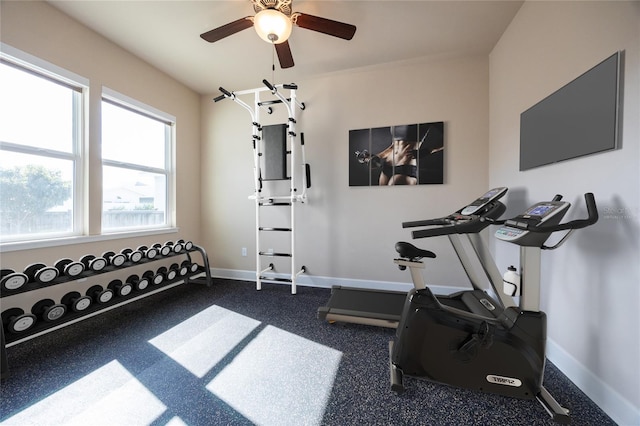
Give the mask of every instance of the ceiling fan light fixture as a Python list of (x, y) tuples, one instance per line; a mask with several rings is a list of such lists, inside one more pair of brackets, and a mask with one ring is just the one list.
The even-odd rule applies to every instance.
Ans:
[(292, 23), (290, 18), (283, 13), (275, 9), (263, 9), (254, 16), (254, 27), (258, 35), (265, 41), (272, 44), (279, 44), (285, 42), (290, 36), (292, 29)]

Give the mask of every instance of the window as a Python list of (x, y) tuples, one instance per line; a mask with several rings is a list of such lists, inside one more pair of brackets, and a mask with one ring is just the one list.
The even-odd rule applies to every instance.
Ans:
[[(117, 237), (120, 232), (139, 235), (170, 231), (175, 222), (173, 154), (176, 118), (107, 88), (102, 89), (102, 99), (95, 100), (101, 105), (101, 117), (87, 117), (88, 112), (98, 108), (89, 108), (89, 80), (0, 42), (0, 252), (73, 243), (82, 239), (88, 241)], [(101, 158), (102, 170), (88, 170), (88, 153)], [(88, 188), (101, 187), (101, 201), (85, 198)], [(86, 138), (90, 126), (101, 127), (102, 135), (92, 140)], [(89, 235), (89, 229), (98, 228), (101, 221), (101, 235)]]
[(32, 240), (81, 234), (82, 215), (80, 197), (83, 179), (82, 164), (84, 94), (88, 81), (24, 53), (3, 45), (0, 57), (0, 233), (2, 242)]
[(102, 143), (103, 185), (102, 228), (103, 232), (165, 227), (170, 226), (170, 210), (172, 173), (171, 173), (174, 118), (106, 88), (103, 93), (102, 108)]

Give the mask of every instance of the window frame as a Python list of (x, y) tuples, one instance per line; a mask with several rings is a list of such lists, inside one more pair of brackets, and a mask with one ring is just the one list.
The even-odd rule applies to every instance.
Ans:
[(7, 239), (0, 240), (0, 252), (15, 245), (22, 246), (30, 242), (51, 241), (83, 235), (84, 231), (84, 219), (87, 213), (83, 202), (86, 180), (84, 171), (86, 158), (84, 147), (87, 135), (87, 107), (89, 100), (89, 80), (79, 75), (8, 45), (0, 42), (0, 63), (6, 66), (10, 66), (37, 77), (70, 89), (73, 93), (72, 98), (72, 146), (70, 152), (61, 151), (5, 141), (0, 141), (0, 152), (3, 151), (36, 156), (40, 158), (47, 158), (67, 160), (73, 163), (72, 203), (73, 215), (71, 231), (33, 234), (25, 238), (13, 235)]
[[(78, 157), (74, 167), (74, 229), (78, 232), (61, 235), (48, 235), (42, 239), (14, 240), (6, 241), (0, 237), (0, 253), (105, 241), (127, 238), (135, 238), (177, 233), (179, 230), (176, 225), (176, 171), (175, 164), (176, 134), (176, 117), (103, 86), (101, 96), (90, 96), (91, 86), (89, 79), (4, 43), (0, 41), (0, 57), (5, 61), (67, 85), (82, 88), (82, 104), (80, 108), (82, 115), (74, 127), (78, 137), (76, 153)], [(90, 187), (98, 186), (102, 192), (102, 172), (97, 176), (89, 173), (90, 151), (100, 144), (101, 134), (95, 141), (90, 139), (89, 135), (93, 134), (90, 128), (101, 123), (101, 101), (105, 95), (116, 99), (120, 104), (127, 105), (135, 109), (145, 111), (157, 119), (173, 122), (167, 129), (169, 141), (166, 145), (165, 168), (168, 173), (166, 193), (167, 201), (166, 222), (163, 227), (115, 230), (107, 232), (91, 233), (94, 221), (101, 221), (102, 211), (102, 195), (99, 203), (94, 207), (88, 192)], [(22, 145), (0, 142), (0, 147), (9, 151), (20, 152), (24, 149)], [(58, 151), (38, 149), (37, 152), (57, 156)], [(101, 152), (97, 157), (102, 166)], [(91, 115), (95, 110), (97, 115)]]
[[(130, 232), (161, 230), (175, 227), (175, 169), (174, 164), (176, 117), (149, 105), (102, 85), (101, 104), (105, 102), (151, 119), (159, 121), (165, 125), (164, 161), (164, 168), (153, 167), (113, 160), (101, 158), (102, 167), (108, 166), (164, 175), (166, 180), (165, 197), (165, 222), (161, 225), (136, 228), (118, 228), (105, 230), (101, 223), (101, 234), (107, 235)], [(104, 204), (101, 199), (101, 219)]]

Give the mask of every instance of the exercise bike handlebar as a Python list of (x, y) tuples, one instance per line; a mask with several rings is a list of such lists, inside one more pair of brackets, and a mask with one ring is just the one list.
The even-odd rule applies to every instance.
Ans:
[(599, 218), (597, 207), (593, 193), (585, 193), (584, 196), (588, 217), (585, 219), (577, 219), (565, 223), (554, 225), (531, 226), (527, 223), (514, 220), (507, 220), (504, 224), (510, 227), (538, 233), (548, 233), (566, 230), (574, 230), (586, 227), (596, 223)]
[(413, 231), (412, 236), (414, 239), (439, 236), (455, 234), (470, 234), (479, 232), (495, 222), (493, 222), (486, 219), (500, 216), (506, 208), (501, 202), (495, 202), (494, 205), (481, 215), (463, 215), (458, 213), (442, 218), (420, 221), (403, 223), (403, 227), (432, 226), (438, 226), (433, 228), (421, 230)]

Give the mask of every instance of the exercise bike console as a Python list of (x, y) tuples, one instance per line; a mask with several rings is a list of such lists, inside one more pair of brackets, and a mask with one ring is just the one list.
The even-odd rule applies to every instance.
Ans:
[(568, 202), (554, 201), (537, 203), (528, 209), (522, 214), (505, 222), (504, 226), (496, 231), (496, 237), (501, 240), (524, 246), (531, 245), (540, 245), (546, 240), (549, 234), (545, 235), (538, 233), (532, 232), (528, 229), (534, 229), (542, 224), (558, 224), (567, 211), (570, 205)]
[(560, 224), (560, 222), (570, 207), (570, 203), (561, 201), (561, 196), (557, 195), (552, 201), (540, 202), (527, 209), (524, 213), (504, 222), (504, 226), (497, 230), (495, 235), (498, 239), (518, 245), (528, 247), (539, 247), (545, 249), (557, 248), (560, 243), (552, 247), (542, 245), (552, 233), (565, 230), (571, 231), (589, 226), (597, 222), (598, 218), (597, 208), (593, 193), (585, 193), (584, 197), (588, 215), (587, 219), (579, 219)]

